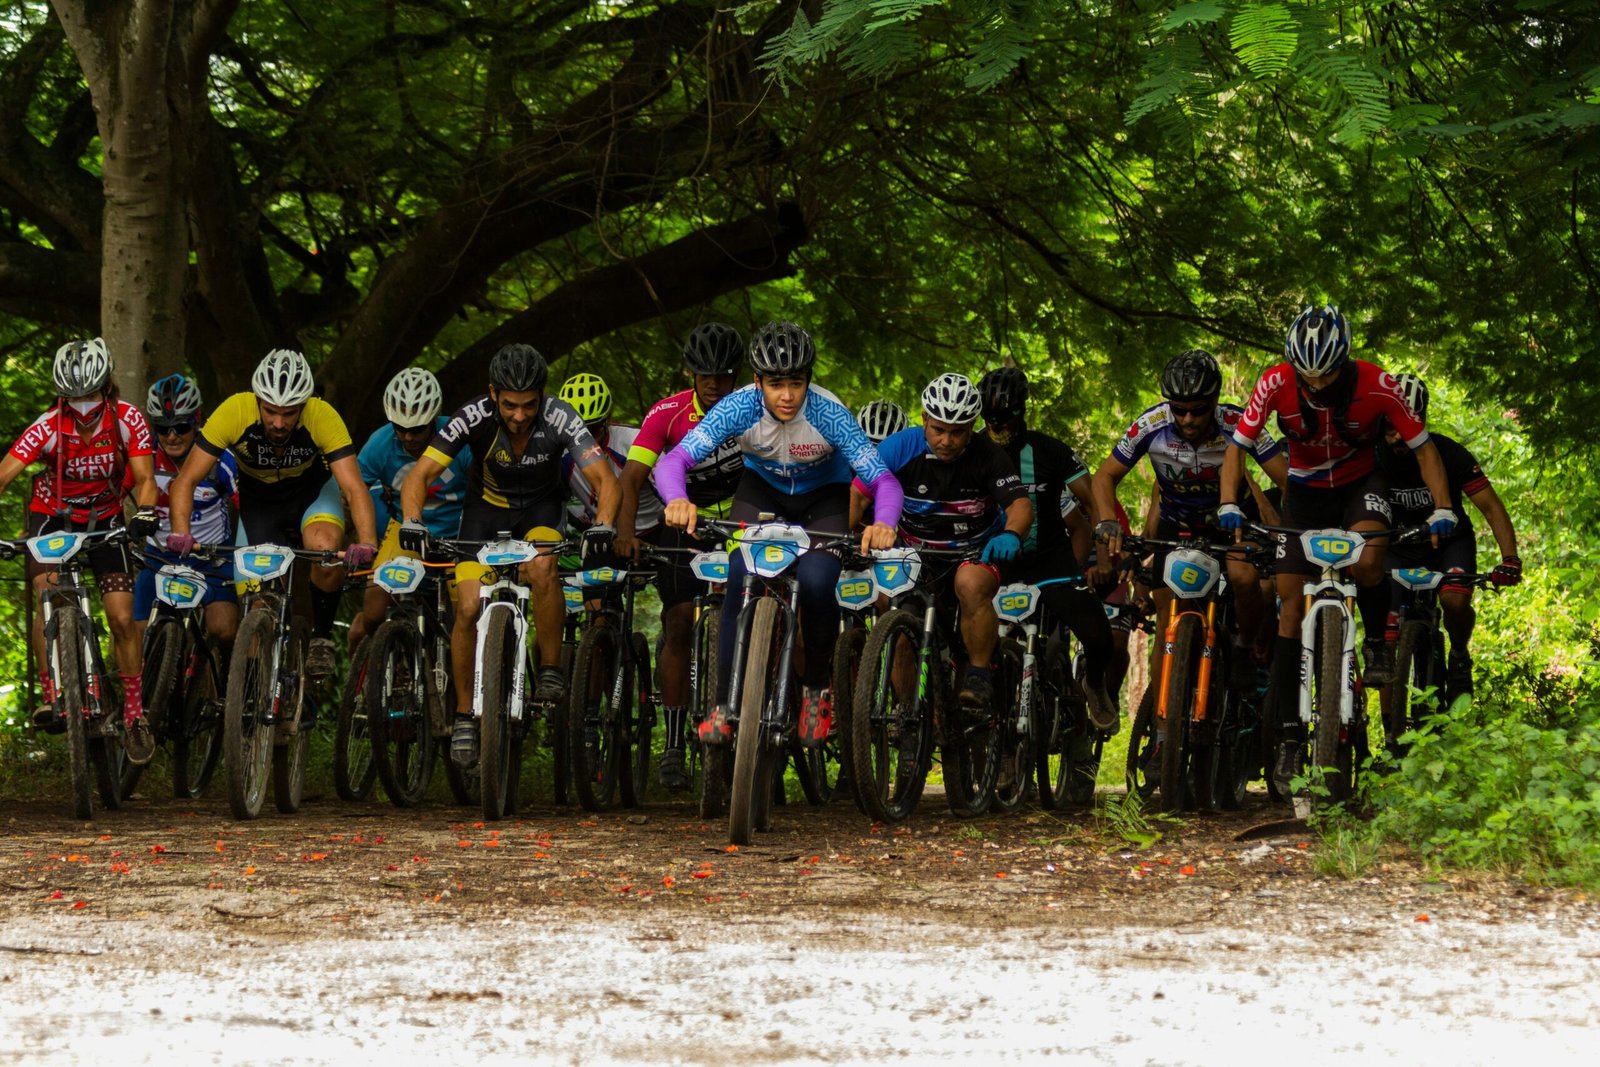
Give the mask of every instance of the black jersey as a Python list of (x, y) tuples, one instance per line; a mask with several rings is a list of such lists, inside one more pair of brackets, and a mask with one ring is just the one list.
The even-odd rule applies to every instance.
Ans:
[(1039, 430), (1027, 429), (1002, 448), (1018, 470), (1022, 489), (1031, 497), (1034, 511), (1034, 523), (1023, 545), (1023, 552), (1053, 558), (1060, 554), (1073, 559), (1071, 541), (1062, 512), (1064, 495), (1071, 495), (1070, 484), (1088, 475), (1088, 469), (1072, 448), (1061, 440)]
[(513, 449), (508, 431), (488, 394), (463, 405), (434, 437), (425, 454), (447, 467), (465, 445), (471, 448), (468, 506), (477, 500), (496, 508), (519, 511), (547, 501), (565, 499), (567, 489), (561, 466), (562, 455), (570, 455), (576, 468), (584, 468), (605, 458), (604, 450), (598, 446), (577, 412), (568, 403), (547, 394), (542, 410), (520, 452)]
[[(1423, 524), (1436, 507), (1413, 451), (1407, 447), (1401, 456), (1385, 445), (1376, 449), (1378, 466), (1388, 483), (1388, 493), (1395, 529)], [(1455, 440), (1439, 433), (1431, 433), (1430, 438), (1436, 445), (1444, 467), (1451, 497), (1450, 504), (1458, 518), (1457, 532), (1465, 534), (1473, 529), (1463, 505), (1463, 498), (1488, 488), (1490, 483), (1471, 451)]]
[(888, 471), (895, 474), (905, 493), (899, 528), (907, 543), (935, 547), (968, 547), (979, 545), (1004, 527), (1004, 510), (1024, 494), (1016, 470), (1003, 451), (986, 439), (975, 435), (967, 449), (952, 462), (941, 461), (928, 449), (922, 427), (912, 427), (889, 436), (877, 448)]

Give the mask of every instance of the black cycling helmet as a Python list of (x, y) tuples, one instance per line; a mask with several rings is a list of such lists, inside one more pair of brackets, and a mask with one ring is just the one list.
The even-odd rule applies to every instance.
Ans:
[(548, 376), (548, 366), (543, 356), (531, 345), (520, 343), (504, 345), (493, 357), (489, 369), (490, 383), (497, 388), (512, 392), (526, 392), (542, 390), (546, 384)]
[(734, 327), (719, 322), (709, 322), (696, 327), (689, 336), (684, 347), (684, 359), (686, 367), (692, 374), (712, 376), (734, 374), (745, 354), (744, 340)]
[(751, 340), (749, 348), (749, 361), (754, 372), (766, 376), (783, 377), (807, 375), (812, 371), (816, 355), (814, 343), (806, 331), (794, 323), (781, 321), (769, 323), (758, 330)]
[(1407, 373), (1403, 373), (1395, 376), (1395, 383), (1401, 391), (1407, 405), (1420, 421), (1426, 422), (1429, 400), (1429, 395), (1426, 385), (1418, 376)]
[(1162, 396), (1169, 400), (1186, 401), (1213, 399), (1219, 395), (1222, 384), (1220, 369), (1214, 357), (1204, 349), (1191, 349), (1176, 356), (1166, 365), (1161, 378), (1160, 389)]
[(990, 371), (981, 380), (978, 387), (982, 402), (982, 413), (986, 423), (1004, 423), (1024, 416), (1028, 395), (1028, 381), (1022, 369), (1012, 366), (1004, 366)]

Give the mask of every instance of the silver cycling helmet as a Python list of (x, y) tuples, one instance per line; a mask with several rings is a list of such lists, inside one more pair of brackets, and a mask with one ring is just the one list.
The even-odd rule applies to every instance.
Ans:
[(816, 356), (814, 343), (807, 331), (792, 322), (774, 322), (761, 327), (750, 341), (749, 360), (754, 372), (766, 376), (778, 377), (803, 376), (812, 370)]
[(1321, 308), (1307, 307), (1301, 311), (1288, 331), (1285, 344), (1286, 357), (1298, 374), (1304, 377), (1323, 377), (1341, 369), (1349, 359), (1350, 331), (1345, 317), (1331, 304)]
[(146, 413), (153, 422), (171, 422), (189, 418), (197, 414), (202, 406), (202, 397), (196, 382), (181, 374), (172, 374), (155, 382), (148, 390), (145, 408)]
[(952, 424), (963, 424), (974, 422), (978, 417), (982, 408), (982, 399), (978, 390), (966, 376), (955, 373), (944, 373), (933, 380), (922, 392), (921, 401), (925, 417)]
[(1407, 405), (1420, 421), (1426, 421), (1429, 402), (1429, 392), (1424, 382), (1416, 375), (1405, 373), (1395, 376), (1395, 382), (1402, 394)]
[(442, 390), (434, 374), (424, 368), (408, 367), (399, 372), (388, 384), (383, 395), (383, 406), (386, 418), (395, 425), (408, 429), (432, 425), (442, 406)]
[(857, 420), (866, 435), (874, 444), (878, 444), (890, 436), (907, 428), (909, 423), (905, 413), (895, 402), (885, 399), (876, 399), (865, 404), (857, 413)]
[(294, 407), (305, 403), (314, 394), (314, 380), (310, 366), (304, 355), (291, 349), (274, 349), (259, 363), (252, 376), (252, 390), (258, 399), (265, 403), (280, 407)]
[(53, 376), (58, 395), (65, 397), (87, 396), (98, 392), (106, 386), (112, 375), (112, 362), (102, 338), (69, 342), (58, 349), (54, 357)]

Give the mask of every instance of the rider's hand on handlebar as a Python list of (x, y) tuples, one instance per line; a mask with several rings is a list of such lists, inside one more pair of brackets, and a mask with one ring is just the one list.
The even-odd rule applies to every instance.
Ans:
[(1123, 531), (1120, 523), (1114, 519), (1106, 519), (1096, 523), (1093, 533), (1094, 540), (1100, 547), (1097, 566), (1109, 568), (1111, 559), (1122, 552)]
[(195, 548), (196, 541), (192, 534), (188, 533), (170, 532), (165, 540), (168, 550), (180, 556), (186, 556)]
[(358, 542), (348, 546), (344, 553), (344, 562), (348, 568), (358, 571), (368, 569), (374, 561), (378, 551), (376, 546), (362, 542)]
[(988, 564), (1007, 562), (1015, 559), (1021, 550), (1021, 539), (1017, 534), (1009, 530), (1004, 530), (990, 538), (984, 546), (981, 557), (982, 562)]
[(1439, 507), (1427, 518), (1427, 525), (1433, 547), (1438, 547), (1441, 540), (1449, 537), (1454, 533), (1457, 523), (1457, 518), (1453, 510), (1447, 507)]
[(694, 533), (697, 517), (697, 510), (694, 504), (684, 497), (668, 502), (665, 506), (663, 520), (667, 525), (684, 530), (691, 537)]
[(1242, 537), (1242, 530), (1245, 524), (1245, 514), (1237, 504), (1226, 503), (1219, 506), (1216, 513), (1216, 526), (1223, 531), (1234, 533), (1236, 542)]
[(631, 535), (624, 535), (619, 532), (615, 538), (613, 547), (616, 555), (619, 559), (635, 565), (639, 562), (642, 543), (638, 537)]
[(881, 523), (874, 523), (867, 526), (863, 532), (861, 542), (861, 552), (865, 555), (875, 550), (893, 548), (896, 536), (894, 527)]
[(1517, 555), (1504, 556), (1502, 561), (1491, 573), (1490, 578), (1494, 585), (1502, 587), (1520, 584), (1522, 577), (1522, 562)]
[(418, 520), (404, 520), (398, 533), (398, 546), (400, 551), (419, 558), (425, 554), (428, 537), (428, 532), (426, 526)]
[(142, 540), (153, 535), (159, 527), (159, 518), (155, 507), (139, 507), (127, 524), (130, 535), (135, 539)]

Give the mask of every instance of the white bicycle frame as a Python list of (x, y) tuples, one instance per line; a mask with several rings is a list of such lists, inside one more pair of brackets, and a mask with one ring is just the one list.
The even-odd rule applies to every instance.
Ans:
[[(480, 613), (477, 621), (472, 709), (474, 719), (481, 720), (483, 715), (485, 639), (489, 624), (495, 613), (511, 613), (510, 624), (519, 654), (512, 674), (511, 701), (507, 710), (509, 719), (514, 722), (522, 721), (528, 692), (527, 609), (532, 589), (516, 577), (521, 565), (536, 558), (541, 554), (536, 546), (525, 542), (509, 540), (484, 545), (477, 554), (478, 563), (494, 568), (496, 580), (482, 585), (480, 592)], [(501, 592), (510, 592), (514, 600), (495, 599)]]
[(1318, 579), (1305, 589), (1306, 607), (1301, 626), (1301, 652), (1299, 696), (1299, 715), (1303, 724), (1310, 725), (1312, 721), (1312, 682), (1316, 668), (1316, 624), (1320, 615), (1330, 612), (1341, 615), (1344, 621), (1341, 666), (1340, 723), (1345, 726), (1353, 724), (1355, 704), (1355, 631), (1353, 607), (1357, 586), (1341, 572), (1358, 562), (1366, 543), (1365, 538), (1357, 532), (1330, 528), (1305, 531), (1299, 535), (1306, 559), (1321, 564), (1322, 572)]

